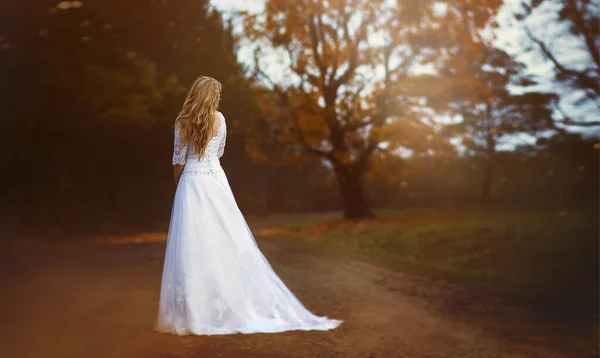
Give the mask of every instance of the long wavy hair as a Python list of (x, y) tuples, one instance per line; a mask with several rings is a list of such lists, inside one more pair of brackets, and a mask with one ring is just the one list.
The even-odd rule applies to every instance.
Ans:
[(220, 82), (213, 78), (205, 76), (201, 76), (194, 82), (189, 91), (183, 107), (176, 120), (175, 125), (179, 124), (180, 128), (180, 137), (183, 143), (187, 144), (192, 146), (194, 154), (201, 158), (203, 157), (207, 146), (211, 138), (216, 135), (217, 111), (220, 99), (222, 86)]

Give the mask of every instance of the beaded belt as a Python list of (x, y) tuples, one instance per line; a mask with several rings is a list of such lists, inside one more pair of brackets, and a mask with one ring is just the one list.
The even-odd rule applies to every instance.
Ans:
[(208, 174), (213, 176), (217, 179), (219, 179), (218, 174), (222, 169), (218, 160), (214, 164), (212, 160), (207, 160), (197, 161), (192, 159), (188, 159), (185, 166), (183, 171), (182, 176), (189, 175), (204, 175)]

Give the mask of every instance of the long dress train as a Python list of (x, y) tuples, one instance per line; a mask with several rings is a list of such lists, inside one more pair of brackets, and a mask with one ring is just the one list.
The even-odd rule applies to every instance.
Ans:
[(221, 124), (215, 137), (210, 140), (204, 157), (200, 159), (180, 140), (178, 127), (176, 125), (173, 164), (185, 164), (184, 170), (177, 187), (172, 210), (162, 278), (159, 308), (155, 329), (161, 332), (183, 335), (193, 334), (202, 335), (268, 332), (278, 332), (292, 330), (328, 330), (337, 327), (342, 321), (316, 316), (309, 312), (280, 279), (260, 251), (236, 202), (219, 160), (223, 154), (226, 140), (226, 119), (218, 112)]

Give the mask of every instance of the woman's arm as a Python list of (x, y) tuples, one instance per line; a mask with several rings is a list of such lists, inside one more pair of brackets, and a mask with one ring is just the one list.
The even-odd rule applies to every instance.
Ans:
[(174, 176), (175, 185), (177, 186), (182, 174), (185, 165), (187, 154), (187, 145), (181, 141), (179, 130), (180, 132), (180, 127), (179, 123), (176, 123), (174, 137), (174, 150), (172, 164), (173, 164)]
[(182, 174), (184, 167), (184, 165), (180, 165), (176, 164), (178, 165), (173, 165), (174, 173), (174, 178), (175, 186), (177, 186)]
[(218, 112), (221, 119), (221, 125), (223, 128), (223, 136), (219, 144), (218, 151), (218, 157), (220, 158), (223, 156), (226, 142), (227, 132), (226, 122), (224, 117), (222, 113)]

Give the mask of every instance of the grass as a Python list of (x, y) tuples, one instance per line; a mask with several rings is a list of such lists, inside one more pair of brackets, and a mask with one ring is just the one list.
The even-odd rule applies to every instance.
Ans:
[[(419, 209), (377, 213), (382, 219), (345, 223), (332, 214), (324, 214), (300, 217), (280, 227), (290, 237), (323, 248), (400, 271), (408, 271), (458, 282), (474, 289), (508, 297), (529, 307), (543, 319), (558, 322), (559, 330), (554, 325), (551, 332), (539, 332), (547, 336), (558, 335), (560, 345), (573, 348), (597, 339), (597, 330), (594, 337), (581, 337), (580, 332), (593, 332), (598, 323), (598, 255), (599, 221), (598, 212), (593, 210), (564, 211), (511, 209), (454, 208), (450, 209)], [(507, 316), (504, 320), (514, 325), (512, 318)], [(532, 328), (530, 322), (522, 327)]]

